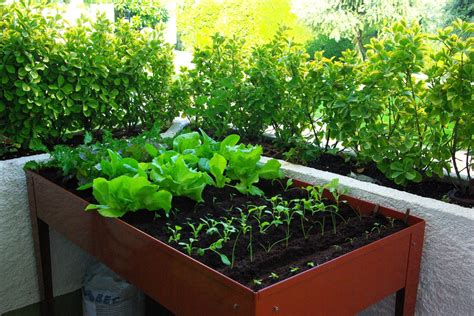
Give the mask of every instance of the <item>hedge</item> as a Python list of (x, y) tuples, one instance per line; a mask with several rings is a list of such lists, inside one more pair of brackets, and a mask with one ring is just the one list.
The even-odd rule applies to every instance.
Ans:
[(172, 103), (173, 87), (171, 78), (173, 74), (173, 54), (171, 46), (164, 43), (162, 33), (157, 29), (134, 30), (130, 24), (124, 21), (113, 23), (100, 15), (94, 22), (83, 17), (77, 21), (77, 25), (68, 25), (61, 18), (54, 7), (22, 2), (0, 6), (2, 40), (0, 44), (0, 121), (0, 142), (4, 144), (1, 150), (5, 152), (20, 148), (43, 149), (65, 140), (78, 131), (91, 131), (99, 129), (129, 129), (140, 124), (145, 128), (158, 124), (164, 127), (178, 114)]
[[(325, 58), (322, 52), (317, 52), (312, 61), (308, 61), (304, 49), (285, 36), (285, 30), (281, 30), (270, 43), (254, 47), (249, 51), (243, 50), (242, 39), (214, 36), (212, 46), (196, 50), (194, 57), (195, 68), (183, 74), (180, 80), (186, 87), (192, 102), (183, 102), (181, 108), (195, 124), (211, 129), (218, 135), (230, 128), (236, 128), (242, 134), (252, 137), (272, 127), (278, 139), (287, 144), (300, 140), (309, 141), (321, 152), (350, 147), (361, 161), (374, 161), (385, 175), (399, 184), (421, 181), (424, 176), (443, 176), (443, 170), (450, 170), (450, 160), (454, 163), (456, 175), (461, 180), (460, 171), (472, 163), (472, 151), (474, 147), (473, 51), (473, 36), (474, 24), (458, 20), (436, 34), (424, 34), (417, 23), (411, 25), (403, 20), (387, 28), (367, 45), (367, 59), (363, 60), (352, 50), (346, 50), (338, 60)], [(467, 166), (459, 164), (454, 155), (459, 150), (467, 150)]]

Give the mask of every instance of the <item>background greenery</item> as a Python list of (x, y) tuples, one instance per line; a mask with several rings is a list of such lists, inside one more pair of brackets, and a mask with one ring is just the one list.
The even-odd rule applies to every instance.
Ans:
[(385, 175), (400, 185), (412, 181), (421, 181), (424, 176), (443, 175), (443, 170), (449, 170), (449, 160), (453, 162), (459, 178), (459, 169), (454, 154), (461, 149), (468, 150), (468, 162), (474, 143), (473, 60), (473, 40), (474, 24), (456, 20), (452, 26), (439, 30), (437, 34), (426, 34), (418, 22), (408, 23), (402, 20), (386, 28), (365, 47), (365, 59), (355, 50), (344, 51), (338, 60), (325, 58), (322, 52), (317, 52), (311, 62), (303, 47), (290, 40), (285, 29), (280, 29), (271, 41), (246, 49), (241, 38), (214, 35), (212, 45), (195, 51), (194, 60), (195, 68), (182, 73), (181, 80), (192, 100), (183, 104), (181, 108), (197, 126), (202, 126), (222, 136), (231, 126), (247, 137), (258, 135), (271, 127), (279, 140), (286, 145), (300, 143), (304, 140), (312, 142), (318, 151), (332, 152), (342, 147), (352, 149), (362, 161), (374, 161)]
[(101, 15), (94, 22), (84, 17), (72, 26), (65, 23), (54, 7), (40, 4), (31, 5), (20, 2), (7, 6), (0, 7), (2, 40), (0, 44), (0, 76), (1, 80), (0, 95), (0, 134), (6, 146), (2, 146), (2, 152), (18, 147), (40, 149), (63, 141), (77, 131), (91, 131), (97, 129), (133, 129), (136, 125), (153, 126), (156, 122), (165, 127), (178, 113), (170, 104), (172, 89), (173, 58), (171, 46), (164, 43), (160, 30), (137, 31), (128, 23), (121, 21), (114, 24)]

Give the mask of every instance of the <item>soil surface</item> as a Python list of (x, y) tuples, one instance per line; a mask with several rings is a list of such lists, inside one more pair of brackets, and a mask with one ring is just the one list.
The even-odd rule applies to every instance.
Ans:
[[(218, 252), (225, 254), (234, 263), (233, 267), (225, 265), (218, 254), (208, 250), (202, 255), (198, 254), (198, 248), (207, 248), (224, 234), (223, 225), (217, 225), (219, 233), (206, 232), (209, 227), (203, 227), (197, 238), (193, 235), (189, 224), (198, 225), (212, 219), (226, 221), (240, 231), (243, 224), (239, 221), (242, 213), (247, 214), (249, 209), (256, 206), (266, 206), (265, 210), (270, 211), (274, 209), (269, 198), (243, 195), (230, 186), (222, 189), (207, 187), (203, 194), (204, 202), (198, 203), (184, 197), (173, 197), (173, 209), (168, 219), (161, 213), (142, 211), (126, 214), (122, 219), (139, 229), (186, 254), (184, 246), (169, 240), (172, 234), (168, 227), (181, 226), (179, 242), (189, 242), (190, 237), (197, 239), (193, 245), (192, 257), (248, 287), (256, 291), (321, 264), (405, 228), (406, 224), (402, 221), (389, 219), (379, 214), (368, 216), (361, 216), (345, 202), (340, 202), (339, 211), (333, 217), (328, 209), (334, 209), (335, 203), (325, 200), (326, 210), (313, 213), (306, 212), (304, 222), (296, 214), (288, 227), (285, 223), (272, 227), (261, 234), (255, 211), (248, 218), (247, 225), (252, 228), (245, 233), (231, 232), (229, 239)], [(264, 191), (266, 197), (280, 196), (283, 201), (289, 201), (308, 197), (307, 191), (297, 187), (285, 188), (286, 181), (261, 181), (258, 186)], [(55, 169), (43, 169), (39, 173), (67, 189), (94, 203), (91, 190), (76, 191), (77, 183), (74, 179), (63, 179)], [(262, 212), (261, 221), (271, 221), (272, 215)], [(163, 215), (158, 218), (155, 214)]]

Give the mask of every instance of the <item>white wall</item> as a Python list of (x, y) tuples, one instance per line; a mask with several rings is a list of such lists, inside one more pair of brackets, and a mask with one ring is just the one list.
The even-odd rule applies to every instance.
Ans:
[[(410, 207), (412, 214), (420, 217), (426, 220), (426, 227), (419, 288), (416, 310), (417, 315), (435, 316), (440, 315), (458, 315), (469, 316), (474, 315), (474, 208), (467, 208), (423, 197), (370, 183), (358, 181), (352, 178), (280, 161), (285, 174), (296, 179), (313, 184), (329, 182), (332, 178), (339, 178), (341, 185), (347, 188), (350, 195), (403, 211)], [(394, 295), (363, 311), (360, 315), (393, 315), (395, 303)]]

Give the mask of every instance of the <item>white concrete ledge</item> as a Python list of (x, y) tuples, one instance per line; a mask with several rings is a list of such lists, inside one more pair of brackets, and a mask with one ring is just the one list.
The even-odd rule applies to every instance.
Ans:
[[(425, 219), (427, 223), (426, 229), (416, 313), (418, 315), (474, 315), (474, 208), (468, 208), (459, 206), (370, 183), (364, 182), (348, 177), (303, 166), (293, 164), (280, 160), (283, 170), (287, 176), (312, 184), (319, 184), (328, 182), (332, 179), (339, 178), (340, 184), (347, 189), (349, 194), (354, 196), (403, 211), (410, 207), (412, 214)], [(394, 315), (394, 295), (367, 309), (360, 315)], [(265, 161), (271, 158), (264, 157), (261, 161)]]
[[(26, 179), (23, 169), (24, 164), (29, 161), (45, 161), (50, 158), (48, 154), (38, 155), (0, 161), (0, 315), (7, 312), (35, 303), (39, 301), (36, 267), (27, 193)], [(69, 293), (81, 288), (83, 275), (87, 267), (94, 262), (93, 258), (55, 231), (51, 230), (50, 236), (53, 279), (53, 287), (55, 296)], [(174, 120), (172, 125), (166, 132), (162, 133), (161, 137), (172, 137), (190, 123), (186, 120), (178, 118)]]

